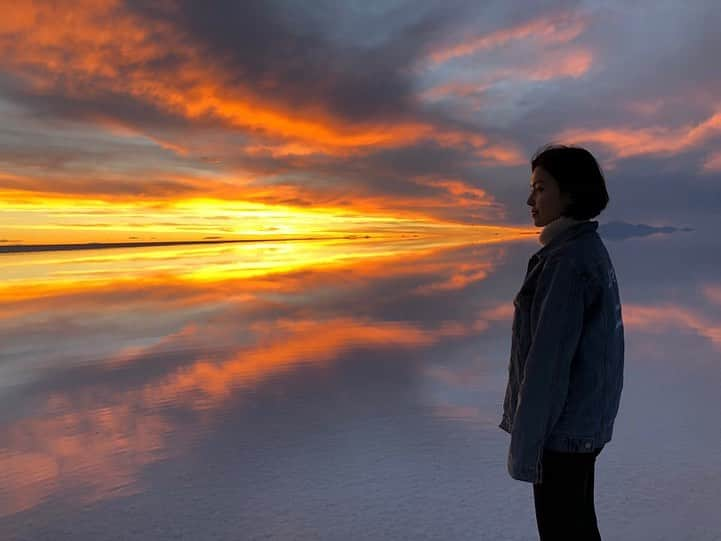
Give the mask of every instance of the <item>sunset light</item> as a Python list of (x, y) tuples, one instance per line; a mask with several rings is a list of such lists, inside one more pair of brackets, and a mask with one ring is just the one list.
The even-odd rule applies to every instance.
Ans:
[(721, 213), (721, 2), (483, 0), (5, 0), (0, 11), (0, 541), (222, 540), (323, 541), (602, 539), (643, 541), (720, 539), (721, 463), (721, 298), (719, 220)]

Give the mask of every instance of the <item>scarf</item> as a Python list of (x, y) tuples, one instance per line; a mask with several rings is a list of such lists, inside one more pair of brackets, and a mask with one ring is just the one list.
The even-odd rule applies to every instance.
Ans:
[(561, 216), (545, 225), (539, 236), (539, 242), (544, 246), (550, 242), (552, 238), (562, 231), (573, 225), (588, 221), (589, 220), (579, 220), (565, 216)]

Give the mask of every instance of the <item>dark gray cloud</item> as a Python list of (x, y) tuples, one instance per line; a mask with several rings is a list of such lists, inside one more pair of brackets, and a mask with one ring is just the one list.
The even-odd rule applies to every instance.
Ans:
[(210, 121), (201, 118), (191, 121), (182, 115), (167, 108), (161, 108), (157, 105), (130, 95), (94, 84), (91, 80), (84, 83), (85, 87), (81, 84), (75, 91), (81, 93), (75, 96), (59, 85), (51, 89), (34, 89), (23, 81), (7, 73), (0, 72), (0, 96), (20, 105), (34, 117), (38, 119), (58, 119), (70, 121), (94, 121), (99, 117), (119, 119), (129, 126), (141, 126), (154, 129), (171, 129), (179, 131), (201, 128), (205, 124), (210, 125)]
[(60, 183), (51, 178), (47, 179), (20, 178), (16, 179), (0, 179), (0, 188), (42, 193), (52, 192), (78, 196), (87, 195), (106, 195), (124, 197), (155, 197), (203, 194), (203, 187), (189, 182), (161, 179), (156, 179), (151, 182), (144, 182), (140, 180), (108, 179), (100, 177), (90, 179), (62, 179)]
[[(407, 69), (436, 37), (448, 31), (462, 14), (448, 6), (442, 10), (436, 2), (417, 10), (404, 12), (403, 24), (380, 42), (364, 46), (335, 40), (333, 35), (337, 20), (349, 24), (349, 18), (359, 13), (355, 34), (375, 30), (370, 26), (363, 26), (363, 15), (351, 5), (329, 2), (306, 4), (252, 0), (239, 3), (231, 0), (206, 3), (189, 0), (179, 0), (159, 5), (149, 5), (144, 2), (129, 1), (127, 6), (146, 17), (166, 20), (170, 17), (184, 37), (203, 50), (209, 62), (218, 62), (227, 73), (228, 84), (246, 85), (251, 81), (253, 90), (264, 97), (292, 107), (321, 104), (334, 114), (351, 121), (366, 122), (370, 120), (400, 118), (414, 112), (412, 75)], [(364, 17), (367, 25), (382, 23), (378, 17)]]
[(610, 240), (624, 240), (629, 238), (646, 236), (656, 234), (668, 234), (676, 232), (681, 232), (694, 231), (694, 228), (682, 227), (682, 228), (670, 226), (653, 226), (645, 224), (634, 224), (618, 221), (613, 221), (607, 223), (599, 224), (598, 231), (603, 238)]

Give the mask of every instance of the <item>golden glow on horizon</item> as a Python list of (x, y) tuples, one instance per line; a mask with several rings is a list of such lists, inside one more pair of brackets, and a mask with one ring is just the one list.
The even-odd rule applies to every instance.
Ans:
[[(1, 244), (65, 244), (91, 242), (125, 242), (279, 238), (317, 236), (366, 235), (399, 235), (414, 232), (421, 234), (438, 234), (474, 232), (483, 227), (445, 222), (410, 211), (408, 216), (373, 214), (355, 208), (327, 207), (300, 208), (284, 205), (272, 205), (255, 202), (199, 198), (171, 201), (110, 201), (56, 197), (24, 196), (16, 192), (8, 194), (0, 202), (3, 222), (0, 226)], [(448, 191), (457, 206), (482, 206), (489, 198), (484, 190), (470, 187), (456, 180), (419, 181)], [(442, 207), (442, 202), (428, 201)], [(474, 197), (465, 202), (464, 196)], [(501, 226), (498, 231), (508, 231)]]
[[(117, 291), (122, 282), (133, 288), (141, 283), (149, 289), (161, 289), (169, 284), (206, 284), (231, 280), (240, 281), (310, 269), (332, 269), (366, 262), (367, 269), (377, 265), (377, 272), (382, 275), (384, 267), (392, 262), (396, 266), (412, 254), (417, 258), (428, 256), (432, 251), (470, 244), (494, 244), (529, 239), (526, 230), (510, 228), (478, 227), (464, 235), (431, 235), (391, 240), (386, 238), (261, 242), (199, 246), (173, 246), (158, 248), (126, 248), (63, 252), (0, 254), (3, 264), (0, 270), (0, 319), (13, 316), (18, 309), (17, 304), (7, 314), (2, 306), (35, 299), (48, 299), (56, 295), (78, 294), (83, 291), (98, 293), (108, 290)], [(484, 277), (489, 267), (475, 269), (457, 268), (452, 282), (438, 287), (448, 289)], [(172, 277), (167, 274), (172, 269)]]

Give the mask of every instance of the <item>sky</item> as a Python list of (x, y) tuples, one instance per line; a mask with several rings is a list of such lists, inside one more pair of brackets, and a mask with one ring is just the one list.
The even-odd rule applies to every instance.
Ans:
[(611, 199), (598, 221), (695, 228), (713, 222), (721, 207), (721, 84), (716, 56), (721, 47), (721, 9), (714, 1), (674, 2), (406, 0), (386, 1), (197, 1), (77, 0), (67, 3), (21, 0), (2, 12), (0, 33), (0, 245), (102, 241), (196, 240), (363, 233), (475, 231), (480, 226), (531, 227), (528, 198), (531, 155), (544, 144), (554, 142), (585, 146), (599, 159)]

